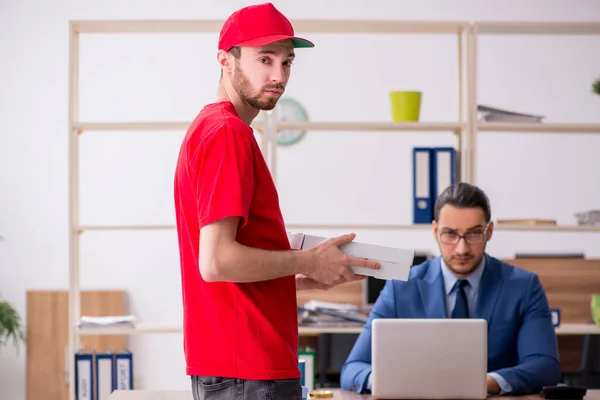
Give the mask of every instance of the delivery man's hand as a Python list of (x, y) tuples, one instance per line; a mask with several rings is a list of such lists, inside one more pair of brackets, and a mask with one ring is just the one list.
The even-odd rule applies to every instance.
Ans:
[[(323, 283), (318, 282), (304, 274), (298, 274), (295, 276), (296, 280), (296, 291), (305, 290), (327, 290), (332, 288), (337, 285), (327, 285)], [(367, 279), (365, 275), (356, 274), (356, 280), (360, 280)], [(339, 283), (344, 283), (344, 281)]]
[(376, 262), (362, 258), (348, 255), (342, 252), (338, 247), (354, 240), (356, 234), (353, 233), (327, 239), (320, 243), (316, 246), (306, 250), (309, 254), (310, 261), (304, 274), (316, 282), (329, 286), (337, 285), (341, 283), (364, 279), (364, 276), (355, 274), (349, 267), (354, 266), (376, 269), (380, 269), (380, 264)]

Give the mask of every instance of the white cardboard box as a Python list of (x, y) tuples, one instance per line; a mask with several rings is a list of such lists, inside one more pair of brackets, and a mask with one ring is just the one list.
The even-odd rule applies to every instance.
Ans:
[[(375, 278), (387, 280), (400, 280), (407, 281), (414, 258), (415, 250), (408, 250), (364, 243), (354, 241), (340, 246), (340, 250), (349, 255), (379, 262), (382, 267), (378, 270), (362, 267), (353, 266), (349, 268), (355, 273), (374, 277)], [(299, 250), (312, 248), (328, 238), (299, 233), (292, 233), (288, 232), (288, 236), (292, 249)]]

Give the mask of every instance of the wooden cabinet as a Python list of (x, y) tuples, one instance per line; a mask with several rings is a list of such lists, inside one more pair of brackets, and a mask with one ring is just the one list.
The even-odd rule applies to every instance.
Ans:
[[(27, 332), (26, 395), (26, 400), (67, 400), (69, 388), (67, 362), (64, 355), (67, 354), (69, 329), (68, 291), (27, 291)], [(126, 293), (122, 291), (81, 291), (81, 305), (82, 315), (95, 316), (118, 315), (127, 314), (126, 307)], [(126, 335), (105, 335), (95, 336), (81, 336), (81, 343), (84, 348), (97, 351), (122, 349), (126, 347)]]

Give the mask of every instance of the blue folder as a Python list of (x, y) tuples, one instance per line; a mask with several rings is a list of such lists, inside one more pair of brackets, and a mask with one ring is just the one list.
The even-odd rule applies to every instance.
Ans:
[(457, 153), (455, 149), (451, 147), (435, 147), (433, 150), (433, 158), (432, 179), (433, 195), (435, 200), (446, 189), (457, 182), (458, 171), (457, 164)]
[(433, 162), (433, 149), (426, 147), (415, 147), (413, 150), (413, 224), (431, 223), (433, 219), (433, 209), (435, 198), (433, 195), (433, 184), (432, 180)]

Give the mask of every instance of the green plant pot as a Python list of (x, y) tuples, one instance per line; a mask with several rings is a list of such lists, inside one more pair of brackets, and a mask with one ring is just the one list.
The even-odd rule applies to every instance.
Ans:
[(393, 122), (410, 122), (419, 121), (422, 95), (420, 91), (392, 91), (390, 94), (390, 99), (392, 118)]

